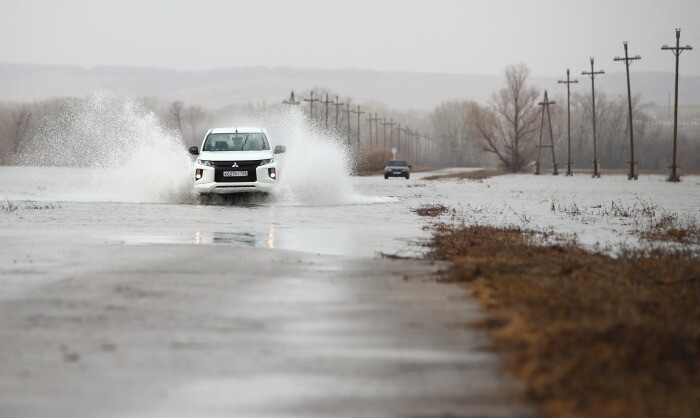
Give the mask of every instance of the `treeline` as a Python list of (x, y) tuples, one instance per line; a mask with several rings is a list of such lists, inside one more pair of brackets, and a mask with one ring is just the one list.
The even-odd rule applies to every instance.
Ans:
[[(543, 100), (543, 93), (528, 85), (529, 69), (522, 64), (507, 67), (505, 86), (493, 95), (491, 100), (485, 104), (461, 100), (447, 101), (438, 106), (432, 113), (432, 129), (439, 149), (446, 153), (459, 150), (458, 155), (443, 154), (441, 160), (454, 164), (481, 165), (485, 152), (495, 157), (501, 166), (512, 172), (528, 170), (534, 161), (541, 127), (542, 107), (537, 105)], [(630, 157), (630, 149), (627, 96), (611, 96), (598, 88), (596, 92), (596, 126), (598, 158), (603, 169), (625, 169)], [(672, 136), (673, 126), (657, 118), (651, 111), (653, 104), (643, 102), (640, 96), (633, 97), (633, 115), (635, 158), (642, 170), (665, 170), (671, 162)], [(592, 97), (589, 89), (582, 86), (571, 95), (571, 142), (573, 167), (579, 170), (591, 170), (593, 157)], [(554, 97), (550, 94), (549, 98), (557, 103), (550, 107), (557, 162), (560, 169), (565, 167), (567, 155), (567, 99), (565, 94), (558, 94)], [(700, 171), (700, 124), (684, 123), (679, 131), (679, 166), (688, 171)], [(552, 163), (549, 149), (542, 153), (544, 170)], [(545, 118), (543, 141), (548, 145), (549, 137)]]
[[(165, 101), (155, 98), (143, 98), (137, 102), (154, 116), (164, 128), (180, 136), (185, 146), (198, 145), (207, 130), (215, 126), (254, 123), (256, 114), (273, 113), (291, 106), (298, 108), (311, 124), (359, 151), (372, 167), (381, 165), (395, 148), (398, 158), (407, 158), (415, 164), (427, 166), (501, 166), (513, 172), (530, 170), (535, 158), (540, 129), (543, 93), (528, 85), (529, 69), (522, 64), (506, 67), (504, 87), (486, 103), (463, 100), (445, 101), (429, 112), (415, 110), (399, 111), (379, 102), (357, 102), (350, 96), (325, 88), (315, 88), (297, 92), (295, 99), (281, 95), (279, 102), (273, 103), (262, 102), (231, 105), (215, 109), (178, 101)], [(56, 98), (34, 103), (0, 103), (0, 164), (14, 164), (33, 140), (61, 131), (81, 117), (80, 113), (90, 98)], [(598, 157), (603, 169), (624, 169), (629, 159), (629, 130), (626, 96), (611, 96), (598, 88), (596, 92), (596, 118)], [(670, 162), (672, 125), (659, 120), (652, 111), (652, 104), (645, 104), (639, 95), (634, 100), (635, 157), (641, 170), (665, 170)], [(590, 170), (593, 157), (591, 103), (591, 95), (585, 86), (580, 85), (571, 95), (571, 141), (574, 170)], [(566, 95), (562, 91), (548, 96), (557, 103), (550, 108), (558, 167), (562, 170), (566, 165), (567, 145)], [(679, 132), (679, 163), (685, 171), (700, 171), (700, 126), (686, 123)], [(551, 153), (543, 152), (542, 168), (545, 173), (551, 165)]]

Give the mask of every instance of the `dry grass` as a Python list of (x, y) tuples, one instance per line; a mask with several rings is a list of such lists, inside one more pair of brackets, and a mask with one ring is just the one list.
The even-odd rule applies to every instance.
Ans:
[(29, 201), (24, 201), (17, 203), (13, 202), (6, 198), (5, 202), (0, 202), (0, 210), (5, 212), (10, 213), (21, 210), (49, 210), (61, 208), (61, 205), (57, 203), (40, 203)]
[(448, 208), (441, 204), (435, 204), (431, 205), (425, 204), (418, 208), (414, 210), (419, 216), (436, 217), (447, 212)]
[(641, 237), (647, 240), (654, 241), (670, 242), (675, 243), (700, 245), (700, 225), (695, 217), (682, 217), (674, 213), (663, 213), (657, 218), (653, 218), (645, 224), (641, 225), (638, 231)]
[(482, 169), (482, 170), (463, 172), (448, 174), (435, 175), (426, 177), (425, 176), (424, 180), (446, 180), (451, 179), (479, 181), (488, 178), (504, 174), (506, 174), (506, 172), (500, 169)]
[(433, 257), (455, 261), (447, 280), (466, 283), (485, 307), (486, 319), (479, 325), (488, 329), (507, 359), (509, 369), (527, 383), (527, 398), (539, 404), (546, 417), (691, 417), (700, 414), (700, 261), (697, 252), (664, 249), (624, 250), (618, 258), (583, 250), (573, 242), (552, 246), (538, 245), (552, 239), (547, 235), (517, 228), (500, 228), (477, 226), (451, 228), (442, 226), (437, 228), (431, 243)]

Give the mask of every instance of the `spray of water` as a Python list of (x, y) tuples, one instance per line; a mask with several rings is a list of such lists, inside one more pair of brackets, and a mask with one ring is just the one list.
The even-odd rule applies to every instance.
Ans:
[[(71, 166), (84, 167), (77, 178), (70, 179), (71, 195), (80, 194), (82, 199), (134, 202), (163, 202), (184, 203), (196, 201), (196, 195), (192, 192), (193, 163), (180, 134), (165, 127), (157, 115), (150, 111), (139, 101), (114, 93), (98, 92), (85, 99), (70, 103), (57, 114), (48, 115), (42, 122), (23, 153), (19, 162), (24, 165)], [(314, 125), (301, 110), (284, 106), (218, 120), (214, 126), (258, 126), (266, 129), (273, 145), (286, 145), (287, 152), (276, 156), (280, 163), (280, 189), (270, 200), (281, 204), (332, 205), (372, 203), (379, 200), (361, 196), (356, 193), (351, 174), (354, 152), (346, 143), (345, 138)]]
[(372, 200), (361, 196), (356, 192), (351, 174), (355, 154), (352, 148), (347, 146), (344, 137), (313, 124), (299, 108), (286, 106), (270, 110), (257, 112), (243, 123), (265, 127), (274, 144), (285, 145), (287, 149), (286, 153), (275, 156), (281, 163), (280, 190), (276, 197), (278, 202), (294, 204), (323, 205), (334, 205), (368, 203)]
[(187, 200), (191, 193), (192, 162), (179, 135), (165, 128), (154, 113), (145, 108), (143, 104), (130, 98), (110, 93), (98, 92), (85, 99), (70, 103), (57, 114), (46, 115), (20, 157), (19, 164), (37, 166), (74, 166), (85, 167), (76, 177), (69, 180), (74, 192), (97, 199), (134, 202), (170, 202)]

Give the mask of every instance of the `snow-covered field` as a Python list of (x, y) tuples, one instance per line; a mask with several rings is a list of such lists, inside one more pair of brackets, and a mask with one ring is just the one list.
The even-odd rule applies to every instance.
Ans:
[(455, 220), (470, 223), (485, 223), (495, 225), (516, 225), (534, 229), (547, 230), (569, 235), (575, 235), (582, 244), (589, 246), (597, 244), (615, 246), (621, 243), (634, 245), (639, 242), (638, 229), (666, 214), (676, 215), (683, 220), (700, 220), (700, 176), (685, 176), (680, 183), (668, 183), (662, 175), (641, 175), (638, 181), (630, 181), (623, 175), (609, 175), (595, 179), (581, 173), (572, 177), (561, 176), (520, 174), (498, 176), (482, 180), (438, 180), (426, 184), (425, 189), (434, 199), (433, 203), (441, 203), (456, 210)]

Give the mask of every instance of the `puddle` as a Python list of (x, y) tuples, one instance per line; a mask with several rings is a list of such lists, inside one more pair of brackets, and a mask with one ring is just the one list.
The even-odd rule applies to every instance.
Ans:
[(138, 234), (113, 236), (105, 237), (126, 245), (156, 245), (160, 244), (173, 245), (242, 245), (251, 247), (295, 251), (326, 255), (352, 255), (357, 246), (348, 230), (340, 228), (329, 229), (317, 228), (281, 228), (272, 224), (267, 230), (248, 232), (220, 232), (196, 231), (189, 235), (185, 234), (142, 235)]

